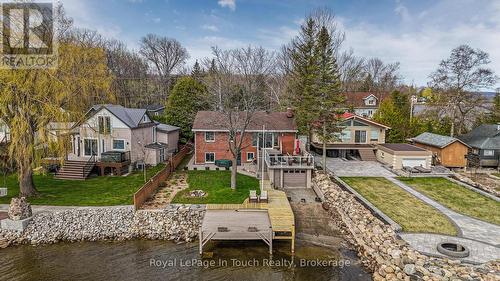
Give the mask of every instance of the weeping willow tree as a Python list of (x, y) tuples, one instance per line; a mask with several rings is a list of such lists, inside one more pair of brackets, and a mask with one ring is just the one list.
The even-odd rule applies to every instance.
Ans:
[(64, 138), (53, 139), (50, 135), (48, 126), (50, 122), (65, 122), (78, 120), (90, 105), (111, 100), (112, 95), (110, 91), (112, 80), (107, 64), (105, 51), (100, 48), (86, 47), (70, 43), (64, 43), (59, 46), (59, 66), (53, 69), (24, 70), (14, 69), (0, 70), (0, 116), (10, 128), (11, 140), (8, 151), (9, 157), (15, 160), (21, 196), (36, 196), (38, 192), (33, 181), (33, 169), (36, 164), (36, 150), (50, 148), (62, 156), (66, 153), (67, 144)]

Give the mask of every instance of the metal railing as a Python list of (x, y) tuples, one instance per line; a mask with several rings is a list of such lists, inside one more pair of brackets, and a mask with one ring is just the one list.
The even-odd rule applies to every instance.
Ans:
[(90, 173), (94, 167), (95, 165), (96, 160), (96, 156), (94, 155), (92, 155), (88, 161), (85, 164), (82, 169), (82, 174), (85, 179)]
[(270, 155), (267, 150), (264, 150), (264, 154), (266, 163), (268, 167), (279, 168), (314, 168), (314, 158), (311, 154), (299, 155), (293, 156), (295, 155)]

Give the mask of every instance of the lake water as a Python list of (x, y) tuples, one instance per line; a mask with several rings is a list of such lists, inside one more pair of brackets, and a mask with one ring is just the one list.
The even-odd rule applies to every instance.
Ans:
[(273, 258), (269, 256), (267, 246), (262, 242), (238, 243), (234, 242), (212, 243), (205, 248), (207, 252), (202, 259), (197, 252), (197, 243), (177, 244), (171, 242), (138, 240), (122, 242), (105, 242), (63, 243), (36, 247), (28, 246), (12, 247), (0, 250), (0, 280), (156, 280), (311, 280), (315, 281), (328, 280), (371, 280), (370, 275), (365, 272), (359, 264), (354, 253), (349, 251), (338, 251), (298, 242), (296, 255), (292, 258), (289, 253), (289, 242), (275, 243)]

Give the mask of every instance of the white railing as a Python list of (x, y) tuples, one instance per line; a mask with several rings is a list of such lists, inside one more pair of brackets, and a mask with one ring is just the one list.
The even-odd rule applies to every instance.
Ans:
[(264, 149), (264, 154), (266, 163), (268, 167), (275, 168), (291, 168), (295, 167), (296, 168), (314, 168), (314, 157), (308, 153), (305, 155), (295, 155), (297, 156), (289, 155), (269, 155), (268, 151)]

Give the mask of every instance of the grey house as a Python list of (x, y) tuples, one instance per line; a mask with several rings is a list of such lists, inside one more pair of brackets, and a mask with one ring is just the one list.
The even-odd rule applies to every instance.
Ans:
[(479, 154), (480, 158), (480, 165), (483, 167), (499, 167), (500, 157), (500, 124), (483, 124), (473, 130), (467, 134), (460, 136), (459, 139), (466, 143), (471, 147), (473, 152)]

